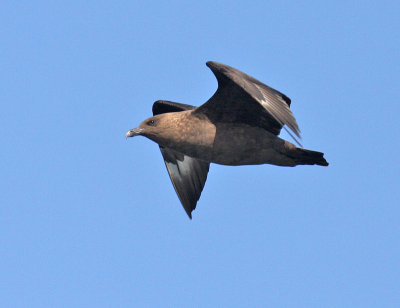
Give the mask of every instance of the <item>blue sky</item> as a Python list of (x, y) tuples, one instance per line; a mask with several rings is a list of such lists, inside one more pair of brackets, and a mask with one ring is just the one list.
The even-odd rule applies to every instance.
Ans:
[[(400, 209), (399, 178), (400, 132), (398, 122), (400, 95), (400, 4), (394, 1), (321, 1), (310, 4), (292, 1), (201, 1), (196, 2), (176, 1), (3, 1), (0, 5), (0, 98), (1, 102), (0, 201), (0, 299), (3, 307), (341, 307), (398, 307), (400, 300)], [(157, 145), (143, 137), (125, 140), (124, 133), (151, 115), (152, 102), (160, 98), (196, 105), (202, 104), (214, 93), (217, 84), (212, 72), (204, 65), (207, 60), (219, 61), (238, 68), (286, 94), (292, 99), (292, 109), (302, 131), (304, 147), (324, 152), (331, 165), (327, 168), (312, 166), (285, 168), (267, 165), (232, 167), (212, 165), (204, 191), (190, 222), (172, 187)]]

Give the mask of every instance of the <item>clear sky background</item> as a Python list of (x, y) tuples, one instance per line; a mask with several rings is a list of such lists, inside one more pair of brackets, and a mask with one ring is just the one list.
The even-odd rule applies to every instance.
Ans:
[[(322, 1), (310, 3), (294, 1), (2, 1), (0, 5), (0, 99), (1, 103), (0, 202), (0, 299), (2, 307), (354, 307), (400, 307), (400, 145), (399, 113), (400, 109), (400, 6), (398, 1)], [(302, 131), (304, 147), (324, 152), (330, 167), (306, 166), (286, 168), (267, 165), (232, 167), (211, 165), (207, 182), (191, 222), (187, 217), (173, 189), (157, 145), (142, 137), (125, 140), (124, 133), (151, 115), (152, 102), (160, 98), (196, 105), (204, 103), (216, 90), (217, 84), (212, 72), (204, 65), (207, 60), (218, 61), (238, 68), (286, 94), (292, 99), (292, 109)]]

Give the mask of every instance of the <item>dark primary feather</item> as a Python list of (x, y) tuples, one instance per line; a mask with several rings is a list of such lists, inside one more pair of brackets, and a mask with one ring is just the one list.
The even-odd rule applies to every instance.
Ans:
[(194, 112), (199, 113), (205, 113), (212, 121), (229, 122), (239, 122), (254, 126), (261, 127), (278, 136), (283, 125), (287, 125), (296, 136), (300, 138), (300, 131), (297, 123), (290, 109), (291, 100), (284, 94), (264, 84), (252, 77), (236, 69), (226, 65), (210, 61), (206, 64), (213, 72), (217, 79), (218, 83), (218, 88), (214, 95)]
[[(168, 148), (159, 146), (163, 156), (166, 167), (172, 183), (177, 194), (188, 216), (192, 219), (191, 212), (195, 209), (206, 181), (209, 169), (209, 162), (202, 161), (180, 153)], [(178, 112), (186, 110), (191, 110), (195, 108), (194, 106), (188, 105), (167, 101), (158, 101), (153, 104), (153, 115), (171, 112)]]

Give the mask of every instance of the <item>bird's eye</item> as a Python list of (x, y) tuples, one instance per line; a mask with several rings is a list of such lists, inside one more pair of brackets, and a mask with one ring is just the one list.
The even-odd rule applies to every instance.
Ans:
[(147, 125), (152, 126), (154, 126), (155, 122), (154, 120), (149, 120), (147, 123)]

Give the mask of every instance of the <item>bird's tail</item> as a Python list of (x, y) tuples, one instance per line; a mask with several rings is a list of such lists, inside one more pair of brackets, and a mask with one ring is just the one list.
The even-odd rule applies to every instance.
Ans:
[(320, 152), (305, 149), (296, 147), (296, 149), (291, 153), (290, 153), (297, 165), (313, 165), (328, 166), (329, 164), (325, 159), (323, 156), (325, 154)]

